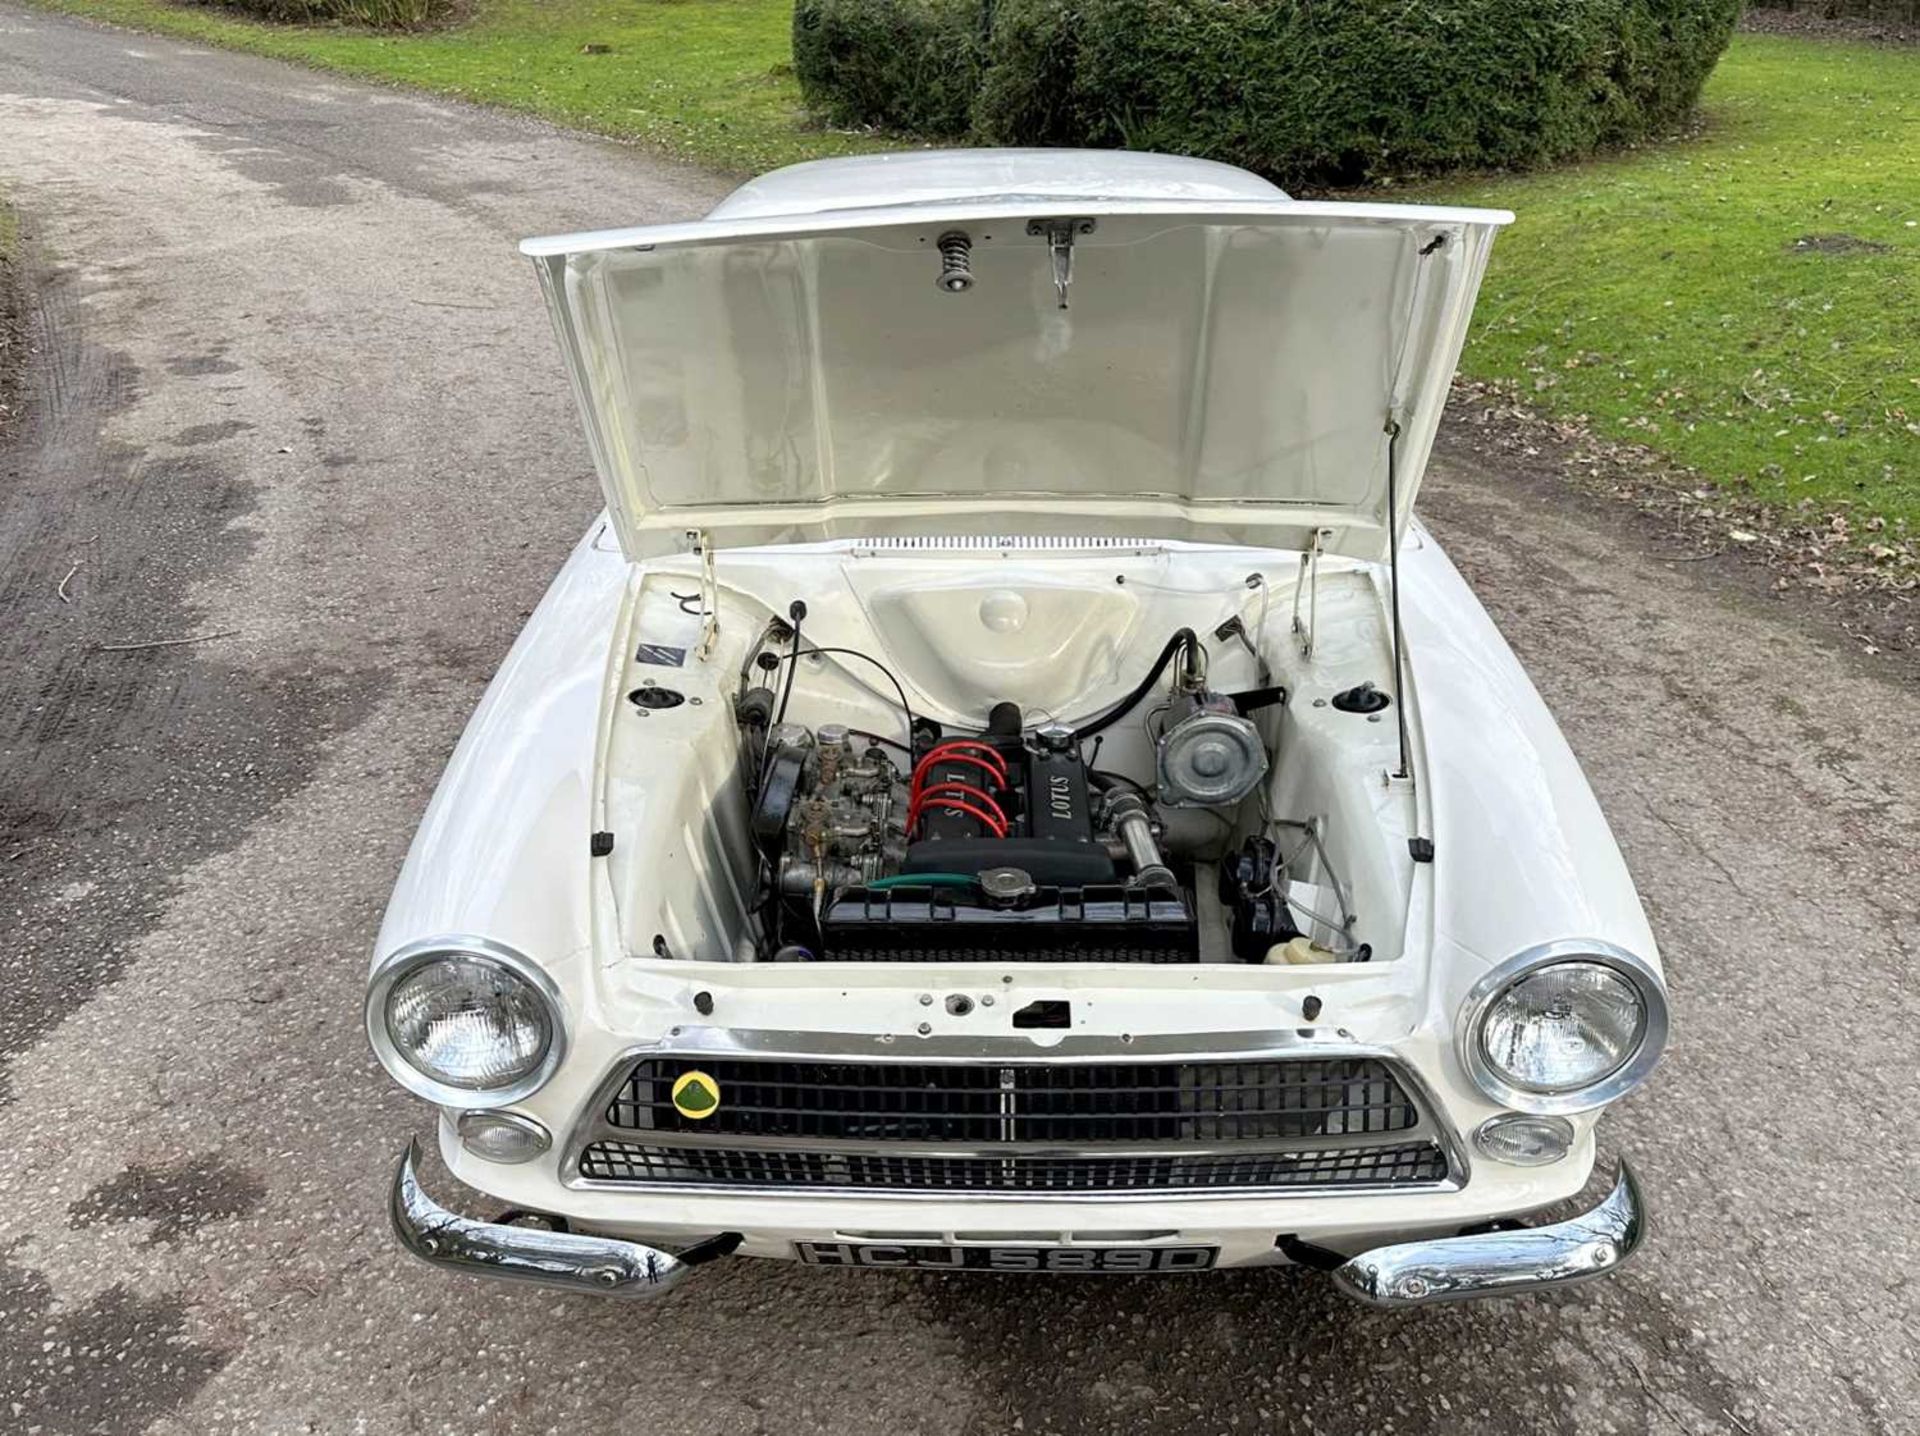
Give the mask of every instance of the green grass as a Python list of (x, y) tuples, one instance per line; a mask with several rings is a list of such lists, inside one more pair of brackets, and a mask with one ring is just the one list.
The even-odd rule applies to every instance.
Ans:
[[(218, 9), (154, 0), (38, 0), (48, 8), (528, 111), (558, 122), (640, 142), (670, 156), (728, 171), (752, 173), (796, 161), (884, 148), (886, 142), (870, 135), (830, 131), (808, 122), (790, 70), (790, 0), (477, 0), (467, 23), (444, 29), (394, 33), (261, 24)], [(582, 53), (586, 45), (609, 47), (607, 53)]]
[[(1536, 176), (1455, 181), (1399, 193), (1514, 208), (1520, 220), (1499, 239), (1463, 365), (1469, 376), (1503, 382), (1552, 415), (1583, 418), (1601, 436), (1646, 444), (1718, 482), (1786, 507), (1853, 508), (1855, 537), (1870, 547), (1876, 518), (1897, 534), (1920, 530), (1920, 49), (1741, 34), (1708, 84), (1698, 136)], [(789, 71), (789, 0), (483, 0), (461, 27), (403, 35), (266, 26), (163, 0), (40, 0), (55, 8), (513, 107), (735, 173), (887, 145), (886, 138), (810, 126)], [(1811, 252), (1795, 248), (1807, 236), (1848, 237)]]
[(1498, 239), (1463, 365), (1471, 376), (1510, 382), (1534, 404), (1560, 417), (1582, 417), (1602, 436), (1639, 442), (1768, 502), (1826, 511), (1851, 507), (1853, 537), (1870, 550), (1878, 532), (1920, 534), (1920, 50), (1740, 35), (1709, 83), (1699, 138), (1536, 176), (1447, 186), (1426, 196), (1513, 208), (1518, 221)]

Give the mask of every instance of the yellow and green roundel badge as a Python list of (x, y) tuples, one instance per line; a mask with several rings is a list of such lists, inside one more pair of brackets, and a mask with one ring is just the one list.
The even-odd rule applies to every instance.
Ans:
[(704, 1072), (693, 1070), (681, 1074), (673, 1083), (671, 1097), (675, 1110), (684, 1117), (697, 1120), (711, 1116), (720, 1106), (720, 1091), (717, 1082)]

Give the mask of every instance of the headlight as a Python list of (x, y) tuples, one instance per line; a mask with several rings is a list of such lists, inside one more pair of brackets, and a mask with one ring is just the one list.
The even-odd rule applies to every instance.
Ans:
[(373, 1047), (387, 1069), (404, 1087), (441, 1104), (483, 1109), (516, 1101), (540, 1087), (560, 1062), (565, 1038), (557, 992), (544, 972), (509, 949), (477, 939), (445, 939), (413, 944), (395, 953), (377, 969), (369, 989), (367, 1023)]
[(1598, 942), (1556, 942), (1523, 953), (1492, 971), (1475, 986), (1462, 1010), (1459, 1041), (1467, 1067), (1482, 1090), (1497, 1101), (1530, 1113), (1565, 1113), (1599, 1107), (1639, 1085), (1657, 1061), (1666, 1039), (1667, 1013), (1664, 986), (1644, 960), (1609, 944)]
[(1646, 1025), (1646, 1007), (1634, 985), (1602, 963), (1574, 962), (1539, 968), (1512, 983), (1490, 1003), (1481, 1025), (1481, 1045), (1490, 1064), (1504, 1079), (1531, 1092), (1558, 1094), (1589, 1087), (1619, 1069), (1639, 1047)]

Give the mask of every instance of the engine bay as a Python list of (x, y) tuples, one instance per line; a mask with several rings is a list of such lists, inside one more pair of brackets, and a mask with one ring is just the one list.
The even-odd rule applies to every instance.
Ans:
[[(1288, 897), (1293, 887), (1263, 806), (1273, 751), (1259, 716), (1285, 706), (1285, 690), (1270, 684), (1230, 694), (1208, 687), (1208, 649), (1191, 628), (1175, 631), (1135, 686), (1094, 716), (1070, 725), (1003, 699), (986, 708), (977, 727), (948, 726), (911, 712), (896, 676), (866, 651), (810, 647), (803, 635), (805, 605), (795, 603), (788, 622), (771, 621), (743, 664), (736, 700), (748, 829), (759, 859), (759, 956), (775, 961), (1192, 963), (1210, 942), (1239, 961), (1357, 960), (1340, 924), (1344, 953), (1307, 943), (1318, 958), (1283, 955), (1315, 925)], [(830, 721), (810, 723), (794, 699), (800, 657), (853, 659), (881, 672), (899, 694), (900, 729), (888, 734)], [(1096, 766), (1105, 735), (1121, 723), (1143, 732), (1151, 743), (1135, 774)]]

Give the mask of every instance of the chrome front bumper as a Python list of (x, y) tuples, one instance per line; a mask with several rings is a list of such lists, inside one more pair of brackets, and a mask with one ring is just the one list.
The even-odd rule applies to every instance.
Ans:
[[(1647, 1222), (1643, 1197), (1630, 1167), (1623, 1161), (1611, 1193), (1596, 1207), (1567, 1221), (1529, 1228), (1430, 1239), (1375, 1248), (1332, 1267), (1333, 1281), (1346, 1293), (1377, 1307), (1400, 1307), (1481, 1296), (1512, 1295), (1573, 1283), (1610, 1272), (1631, 1256), (1644, 1238)], [(390, 1212), (395, 1232), (405, 1249), (425, 1262), (453, 1271), (519, 1280), (572, 1291), (640, 1298), (665, 1294), (701, 1263), (732, 1253), (742, 1242), (740, 1233), (723, 1233), (674, 1255), (631, 1241), (476, 1220), (442, 1207), (424, 1192), (417, 1174), (419, 1145), (412, 1141), (401, 1159), (392, 1184)]]
[(1517, 1294), (1581, 1281), (1611, 1272), (1634, 1253), (1645, 1235), (1647, 1220), (1644, 1199), (1630, 1166), (1623, 1161), (1611, 1192), (1598, 1206), (1567, 1221), (1534, 1227), (1412, 1242), (1377, 1248), (1351, 1258), (1332, 1272), (1335, 1282), (1350, 1295), (1375, 1306), (1398, 1307), (1483, 1296)]
[(396, 1171), (391, 1190), (390, 1215), (397, 1238), (408, 1251), (425, 1262), (453, 1271), (518, 1280), (571, 1291), (636, 1298), (659, 1296), (677, 1285), (701, 1262), (731, 1253), (740, 1244), (739, 1234), (724, 1234), (676, 1256), (630, 1241), (475, 1220), (442, 1207), (426, 1194), (417, 1176), (419, 1143), (411, 1141)]

